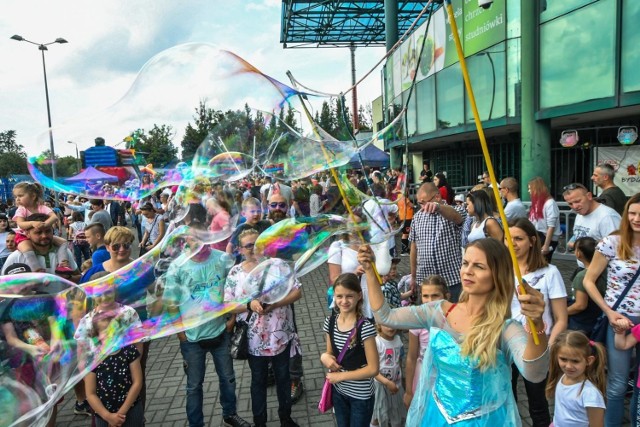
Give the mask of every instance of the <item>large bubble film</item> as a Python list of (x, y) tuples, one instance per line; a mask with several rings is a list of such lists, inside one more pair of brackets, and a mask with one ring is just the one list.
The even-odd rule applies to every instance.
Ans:
[[(168, 49), (149, 60), (122, 99), (102, 112), (53, 128), (57, 140), (94, 145), (82, 153), (79, 173), (53, 178), (51, 163), (44, 155), (29, 158), (29, 169), (35, 180), (55, 191), (104, 200), (109, 199), (142, 204), (153, 201), (163, 188), (170, 200), (163, 206), (167, 232), (159, 245), (120, 269), (84, 277), (80, 286), (43, 273), (0, 277), (0, 319), (2, 323), (0, 394), (0, 425), (45, 425), (54, 404), (110, 354), (124, 347), (182, 332), (189, 333), (255, 298), (267, 305), (283, 300), (299, 283), (298, 279), (326, 262), (332, 241), (347, 234), (350, 242), (372, 243), (379, 272), (384, 275), (390, 268), (389, 242), (401, 228), (406, 179), (401, 177), (394, 188), (387, 188), (378, 173), (367, 173), (366, 186), (358, 186), (353, 176), (368, 166), (362, 157), (368, 147), (389, 138), (404, 139), (405, 110), (399, 108), (392, 123), (375, 133), (354, 132), (344, 96), (303, 92), (266, 74), (237, 55), (208, 44), (187, 44)], [(333, 207), (316, 216), (299, 215), (279, 221), (267, 206), (243, 205), (255, 178), (266, 176), (285, 186), (325, 184), (325, 193), (336, 183), (329, 169), (335, 169), (340, 192)], [(256, 265), (246, 276), (234, 301), (224, 301), (223, 290), (229, 270), (243, 259), (232, 243), (239, 223), (253, 215), (272, 220), (272, 225), (260, 233), (255, 242)], [(338, 108), (335, 123), (329, 127), (312, 107), (310, 97)], [(167, 142), (164, 156), (149, 147), (159, 141)], [(212, 124), (205, 130), (194, 128), (205, 114)], [(189, 156), (171, 151), (169, 142), (175, 147), (190, 147)], [(48, 132), (37, 142), (44, 152), (48, 146)], [(227, 210), (223, 226), (212, 219)], [(398, 175), (406, 176), (406, 166)]]

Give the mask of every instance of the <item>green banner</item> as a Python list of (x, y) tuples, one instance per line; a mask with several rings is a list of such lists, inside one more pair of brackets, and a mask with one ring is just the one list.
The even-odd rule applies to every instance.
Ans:
[[(458, 57), (451, 27), (446, 9), (444, 7), (437, 11), (442, 13), (442, 17), (440, 19), (445, 28), (444, 29), (446, 34), (445, 43), (445, 52), (444, 67), (447, 67), (458, 61)], [(451, 4), (454, 12), (454, 15), (461, 41), (464, 41), (463, 28), (464, 30), (463, 19), (464, 14), (463, 7), (463, 0), (452, 0)]]
[(463, 43), (463, 48), (465, 57), (470, 56), (504, 40), (506, 35), (506, 23), (505, 0), (495, 0), (490, 8), (484, 9), (478, 6), (477, 0), (465, 0), (463, 16), (464, 20)]

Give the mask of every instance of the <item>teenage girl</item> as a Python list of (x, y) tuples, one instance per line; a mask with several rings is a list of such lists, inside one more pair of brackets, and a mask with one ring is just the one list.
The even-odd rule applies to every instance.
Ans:
[[(16, 239), (17, 249), (25, 255), (27, 264), (35, 271), (45, 272), (39, 263), (32, 244), (24, 232), (26, 230), (34, 228), (39, 228), (45, 225), (54, 226), (59, 220), (54, 211), (44, 205), (43, 198), (44, 194), (42, 186), (36, 183), (22, 182), (15, 185), (13, 189), (13, 194), (15, 202), (18, 207), (13, 219), (17, 224), (19, 228), (16, 234)], [(64, 238), (53, 236), (53, 244), (56, 248), (58, 264), (56, 268), (56, 272), (68, 273), (73, 271), (69, 268), (68, 243)], [(48, 215), (48, 219), (44, 222), (25, 221), (27, 217), (34, 213), (39, 213)]]
[(600, 427), (604, 426), (605, 400), (604, 400), (606, 381), (605, 369), (606, 365), (606, 355), (604, 347), (600, 344), (589, 340), (585, 334), (579, 331), (566, 330), (557, 336), (551, 350), (551, 360), (546, 392), (548, 398), (555, 398), (555, 408), (553, 422), (553, 427), (579, 426)]
[[(96, 427), (114, 426), (127, 427), (136, 427), (144, 424), (144, 407), (139, 395), (143, 384), (143, 376), (140, 361), (140, 353), (132, 343), (111, 354), (91, 372), (84, 379), (88, 401), (96, 415)], [(92, 323), (93, 331), (102, 343), (107, 337), (107, 332), (112, 321), (118, 321), (111, 311), (94, 316)]]
[[(325, 377), (333, 384), (332, 397), (335, 417), (338, 427), (368, 427), (372, 418), (374, 406), (373, 378), (378, 372), (378, 354), (375, 341), (376, 331), (374, 327), (362, 314), (363, 297), (359, 279), (354, 273), (343, 273), (336, 278), (333, 287), (336, 312), (326, 318), (323, 329), (327, 336), (326, 352), (321, 354), (321, 362), (329, 371)], [(335, 360), (345, 345), (349, 346), (340, 364)], [(357, 331), (352, 339), (346, 342), (355, 326)]]
[(377, 323), (376, 328), (378, 332), (376, 342), (379, 358), (379, 372), (374, 381), (375, 397), (375, 402), (373, 418), (371, 422), (371, 426), (385, 426), (398, 427), (403, 426), (406, 413), (402, 398), (403, 394), (401, 364), (401, 355), (403, 351), (403, 344), (397, 330)]
[[(409, 408), (418, 383), (420, 375), (424, 354), (429, 342), (429, 329), (410, 329), (409, 338), (409, 344), (406, 361), (406, 368), (405, 393), (403, 399), (405, 406)], [(450, 297), (445, 279), (441, 276), (437, 275), (431, 275), (422, 282), (420, 295), (422, 304), (443, 300), (448, 300)]]

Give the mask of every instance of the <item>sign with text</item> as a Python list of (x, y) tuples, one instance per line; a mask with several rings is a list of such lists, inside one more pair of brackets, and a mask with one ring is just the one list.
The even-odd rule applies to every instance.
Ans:
[(625, 147), (621, 146), (617, 147), (606, 147), (598, 148), (597, 153), (597, 161), (595, 166), (604, 163), (610, 164), (616, 172), (614, 179), (614, 183), (623, 190), (626, 195), (630, 196), (640, 192), (640, 147), (634, 146)]

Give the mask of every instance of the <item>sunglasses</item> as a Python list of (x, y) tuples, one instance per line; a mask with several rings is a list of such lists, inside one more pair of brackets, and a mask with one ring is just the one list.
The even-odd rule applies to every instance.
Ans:
[(274, 209), (277, 208), (283, 209), (287, 208), (287, 204), (284, 202), (275, 202), (269, 204), (270, 208)]
[(130, 243), (116, 243), (109, 246), (116, 252), (120, 250), (121, 248), (125, 250), (129, 250), (131, 248), (132, 244)]
[(565, 192), (574, 190), (579, 188), (580, 189), (588, 190), (587, 189), (584, 185), (583, 185), (579, 183), (572, 183), (563, 187), (563, 193)]
[(255, 247), (255, 243), (248, 243), (250, 244), (242, 245), (241, 246), (242, 248), (247, 249), (253, 249)]

